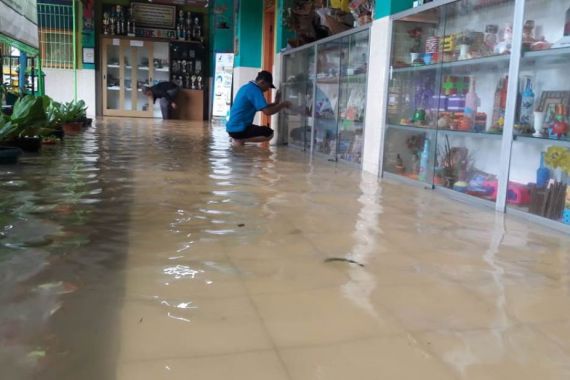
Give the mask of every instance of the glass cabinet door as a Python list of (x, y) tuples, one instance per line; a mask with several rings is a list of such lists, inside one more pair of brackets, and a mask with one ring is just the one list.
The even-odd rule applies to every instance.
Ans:
[(570, 56), (570, 0), (526, 0), (523, 32), (522, 51), (519, 78), (519, 93), (510, 165), (507, 201), (507, 210), (519, 210), (570, 225), (570, 191), (568, 190), (570, 170), (570, 81), (568, 81)]
[(104, 74), (104, 84), (105, 98), (106, 98), (104, 106), (106, 110), (120, 110), (121, 107), (120, 102), (120, 87), (121, 89), (120, 81), (121, 75), (120, 52), (120, 46), (112, 43), (112, 40), (108, 39), (104, 42), (105, 55), (105, 59), (104, 61), (106, 74)]
[(306, 49), (296, 52), (284, 56), (283, 61), (283, 83), (281, 89), (281, 93), (283, 100), (287, 100), (292, 103), (292, 107), (284, 112), (280, 120), (282, 124), (281, 130), (287, 132), (287, 142), (292, 145), (301, 147), (305, 150), (310, 149), (311, 135), (313, 124), (312, 112), (314, 84), (314, 46)]
[(390, 77), (387, 100), (387, 115), (384, 148), (383, 167), (385, 172), (420, 181), (432, 185), (434, 176), (436, 135), (436, 128), (440, 113), (448, 108), (440, 95), (441, 69), (442, 54), (440, 41), (445, 33), (445, 19), (442, 7), (430, 10), (419, 13), (411, 17), (394, 21)]
[[(146, 84), (154, 85), (160, 82), (170, 81), (169, 47), (168, 43), (154, 42), (152, 45), (152, 62), (149, 62), (150, 66), (150, 71), (146, 73), (144, 77), (139, 77), (139, 88)], [(145, 111), (149, 110), (153, 99), (149, 99), (140, 92), (139, 93), (139, 98), (137, 104), (137, 109), (140, 111)], [(160, 108), (158, 104), (155, 108), (154, 117), (161, 117)], [(147, 48), (147, 56), (150, 54)], [(158, 112), (156, 112), (156, 108), (158, 108)]]
[(121, 86), (121, 90), (123, 93), (123, 105), (122, 109), (126, 111), (133, 111), (135, 106), (135, 102), (133, 94), (133, 86), (136, 79), (136, 63), (132, 58), (136, 56), (133, 47), (130, 45), (128, 40), (123, 40), (122, 58), (123, 60), (123, 70), (124, 74), (122, 77)]
[(443, 7), (445, 18), (445, 30), (441, 55), (440, 92), (440, 109), (437, 122), (437, 149), (434, 184), (496, 203), (499, 177), (502, 135), (505, 122), (508, 77), (514, 16), (514, 0), (496, 0), (482, 2), (478, 0), (466, 0), (448, 4)]
[(131, 48), (133, 51), (133, 70), (136, 76), (133, 79), (132, 86), (131, 86), (133, 93), (133, 102), (132, 111), (145, 112), (149, 110), (149, 99), (141, 92), (144, 85), (152, 85), (149, 79), (150, 77), (150, 68), (151, 50), (149, 42), (137, 41), (131, 41)]
[(347, 57), (348, 37), (321, 44), (317, 46), (317, 69), (315, 99), (315, 130), (313, 136), (313, 151), (327, 156), (329, 160), (336, 161), (337, 149), (338, 122), (341, 61), (346, 64), (344, 61)]
[(369, 34), (368, 29), (349, 36), (347, 47), (342, 49), (341, 58), (339, 109), (338, 142), (337, 155), (339, 159), (360, 164), (362, 160), (362, 156), (364, 133), (364, 125), (366, 94), (366, 89), (368, 66), (368, 38)]

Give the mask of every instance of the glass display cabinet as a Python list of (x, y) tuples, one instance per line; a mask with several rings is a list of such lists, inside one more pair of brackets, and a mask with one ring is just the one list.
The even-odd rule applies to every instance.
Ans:
[(120, 38), (102, 38), (103, 114), (107, 116), (125, 116), (152, 117), (160, 114), (159, 105), (152, 106), (152, 99), (147, 98), (142, 92), (143, 86), (169, 80), (169, 52), (168, 43), (134, 39), (124, 37)]
[(489, 205), (500, 211), (514, 212), (547, 223), (546, 219), (555, 220), (557, 228), (566, 229), (559, 222), (570, 224), (570, 198), (567, 190), (570, 158), (569, 122), (570, 92), (567, 69), (570, 56), (570, 0), (441, 0), (392, 16), (392, 44), (383, 158), (383, 175), (394, 178), (404, 178), (442, 191), (452, 196)]
[[(465, 0), (453, 2), (408, 15), (394, 21), (394, 28), (384, 156), (384, 171), (420, 181), (426, 184), (459, 192), (490, 201), (496, 201), (500, 167), (499, 162), (505, 113), (515, 0)], [(491, 186), (496, 191), (488, 191)]]
[(342, 161), (360, 164), (362, 159), (367, 81), (369, 48), (369, 27), (361, 27), (285, 53), (283, 57), (282, 73), (282, 86), (285, 99), (291, 101), (294, 106), (280, 117), (280, 131), (287, 136), (287, 143), (304, 148), (331, 161)]
[(280, 119), (280, 123), (287, 126), (287, 139), (289, 144), (306, 150), (310, 149), (311, 133), (313, 126), (313, 119), (312, 115), (313, 109), (314, 82), (315, 78), (314, 73), (314, 48), (306, 49), (290, 54), (284, 56), (284, 62), (283, 66), (284, 70), (283, 76), (284, 80), (281, 84), (282, 98), (291, 102), (293, 107), (283, 112)]
[(570, 0), (526, 0), (520, 3), (524, 8), (524, 22), (522, 30), (521, 55), (518, 76), (519, 89), (513, 129), (513, 141), (511, 153), (508, 188), (506, 200), (508, 211), (516, 212), (520, 211), (570, 225), (570, 193), (568, 189), (570, 169), (570, 130), (569, 126), (570, 92), (569, 69), (570, 55)]

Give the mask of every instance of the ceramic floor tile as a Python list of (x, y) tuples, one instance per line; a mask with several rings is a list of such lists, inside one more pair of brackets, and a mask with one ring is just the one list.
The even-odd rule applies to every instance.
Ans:
[(431, 354), (418, 344), (414, 338), (406, 336), (398, 336), (355, 341), (339, 344), (300, 348), (284, 349), (280, 351), (293, 380), (344, 380), (348, 379), (369, 380), (382, 380), (386, 379), (403, 380), (452, 380), (456, 378), (450, 370), (446, 369), (437, 357)]
[(205, 260), (199, 261), (189, 260), (167, 260), (153, 265), (147, 264), (138, 266), (134, 263), (125, 270), (126, 280), (126, 297), (150, 296), (167, 297), (184, 297), (188, 296), (225, 298), (245, 295), (247, 291), (243, 284), (239, 270), (228, 261), (213, 261)]
[(460, 379), (470, 380), (519, 379), (523, 380), (550, 379), (562, 380), (570, 378), (570, 354), (564, 351), (554, 342), (528, 326), (515, 326), (509, 328), (494, 330), (483, 330), (456, 332), (450, 331), (427, 333), (420, 336), (418, 340), (437, 356), (441, 357), (448, 367), (454, 370)]
[(256, 260), (232, 260), (232, 263), (240, 270), (244, 284), (247, 287), (249, 294), (269, 294), (290, 293), (315, 289), (333, 287), (337, 287), (347, 282), (347, 278), (345, 274), (324, 262), (320, 259), (313, 257), (287, 257), (289, 258)]
[(189, 379), (212, 380), (288, 380), (289, 378), (282, 363), (274, 351), (252, 352), (187, 359), (169, 359), (120, 363), (117, 372), (117, 380), (185, 380)]
[(491, 303), (484, 302), (474, 294), (467, 291), (456, 283), (443, 280), (434, 280), (430, 283), (413, 286), (385, 286), (376, 288), (371, 297), (374, 304), (387, 309), (408, 331), (427, 331), (443, 329), (462, 330), (480, 328), (490, 328), (515, 323), (508, 318), (504, 318), (503, 310)]
[(348, 281), (345, 285), (334, 288), (322, 289), (311, 291), (283, 294), (257, 295), (252, 297), (261, 317), (275, 344), (279, 347), (285, 347), (332, 343), (367, 337), (398, 334), (403, 331), (393, 318), (385, 312), (374, 307), (365, 293), (357, 285)]
[(223, 354), (255, 350), (270, 349), (272, 345), (250, 300), (246, 298), (228, 298), (220, 300), (166, 297), (140, 301), (126, 301), (120, 313), (120, 338), (121, 352), (119, 357), (120, 361), (149, 360)]
[(570, 320), (566, 320), (564, 321), (548, 323), (544, 323), (533, 325), (533, 327), (537, 329), (554, 341), (561, 347), (570, 355)]

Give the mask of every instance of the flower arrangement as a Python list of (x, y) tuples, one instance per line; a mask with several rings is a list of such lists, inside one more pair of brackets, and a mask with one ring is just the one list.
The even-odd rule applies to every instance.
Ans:
[(564, 147), (558, 146), (552, 146), (547, 149), (545, 156), (545, 162), (550, 168), (555, 169), (560, 169), (567, 174), (570, 174), (570, 150)]

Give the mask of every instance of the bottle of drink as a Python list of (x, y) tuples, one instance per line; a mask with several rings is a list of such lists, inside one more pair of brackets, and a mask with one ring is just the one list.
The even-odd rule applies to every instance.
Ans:
[(476, 92), (475, 81), (474, 77), (471, 77), (470, 80), (469, 90), (466, 96), (465, 100), (464, 117), (469, 120), (470, 126), (473, 127), (476, 117), (477, 113), (477, 109), (480, 102), (480, 100)]
[(497, 126), (497, 123), (500, 117), (501, 92), (503, 85), (504, 78), (500, 78), (496, 88), (494, 99), (493, 107), (492, 126), (495, 127)]
[(521, 125), (525, 125), (532, 126), (535, 95), (532, 88), (531, 79), (528, 77), (525, 88), (522, 94), (521, 102), (520, 117), (519, 121)]
[(423, 182), (427, 181), (427, 176), (429, 160), (429, 146), (430, 144), (429, 139), (426, 138), (424, 142), (423, 153), (422, 151), (420, 162), (420, 166), (418, 179)]

